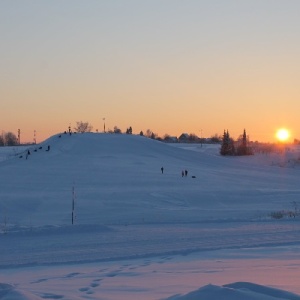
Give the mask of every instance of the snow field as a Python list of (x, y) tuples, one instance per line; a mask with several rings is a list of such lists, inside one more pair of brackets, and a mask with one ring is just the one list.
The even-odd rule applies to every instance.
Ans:
[[(269, 215), (275, 211), (294, 211), (298, 209), (299, 187), (299, 149), (295, 147), (287, 151), (246, 157), (221, 157), (218, 153), (219, 145), (166, 144), (138, 136), (87, 133), (89, 134), (55, 135), (39, 145), (29, 147), (30, 155), (20, 158), (20, 154), (5, 147), (0, 152), (0, 289), (0, 299), (153, 299), (232, 299), (271, 300), (275, 297), (283, 299), (300, 299), (284, 290), (300, 294), (299, 285), (299, 236), (300, 224), (298, 218), (273, 219)], [(75, 225), (71, 226), (72, 187), (75, 191)], [(188, 177), (181, 177), (181, 171), (187, 169)], [(159, 169), (164, 166), (164, 175)]]

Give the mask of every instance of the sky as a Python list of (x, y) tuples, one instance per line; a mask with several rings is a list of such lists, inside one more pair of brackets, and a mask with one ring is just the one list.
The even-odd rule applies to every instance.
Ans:
[(124, 131), (131, 125), (134, 134), (149, 129), (161, 136), (165, 134), (178, 136), (183, 132), (209, 137), (227, 130), (233, 138), (238, 138), (245, 128), (251, 140), (274, 142), (277, 128), (286, 127), (290, 132), (290, 139), (300, 139), (298, 116), (300, 109), (298, 78), (300, 74), (300, 21), (299, 16), (300, 2), (295, 0), (248, 0), (209, 1), (191, 0), (184, 1), (172, 0), (85, 1), (71, 0), (60, 1), (18, 0), (0, 0), (0, 89), (1, 109), (0, 130), (4, 132), (21, 130), (21, 142), (33, 141), (35, 131), (37, 142), (41, 141), (56, 133), (67, 130), (68, 126), (75, 127), (77, 121), (89, 122), (95, 130), (103, 131), (104, 121), (107, 129), (113, 129), (115, 125)]

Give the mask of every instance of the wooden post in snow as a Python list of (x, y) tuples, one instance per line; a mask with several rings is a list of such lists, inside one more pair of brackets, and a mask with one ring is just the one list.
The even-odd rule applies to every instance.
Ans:
[(72, 191), (72, 225), (74, 224), (75, 214), (75, 189), (73, 184)]

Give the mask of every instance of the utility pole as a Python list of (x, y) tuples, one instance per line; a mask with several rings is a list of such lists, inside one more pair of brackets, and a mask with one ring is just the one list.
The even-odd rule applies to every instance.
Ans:
[(36, 130), (34, 130), (34, 144), (36, 144)]
[(19, 128), (18, 131), (18, 142), (20, 146), (20, 135), (21, 133)]

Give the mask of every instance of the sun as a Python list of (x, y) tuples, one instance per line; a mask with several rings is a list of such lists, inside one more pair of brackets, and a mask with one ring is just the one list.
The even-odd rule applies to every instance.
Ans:
[(288, 139), (290, 135), (288, 130), (284, 128), (279, 129), (276, 133), (276, 136), (278, 140), (282, 142), (287, 141), (287, 139)]

